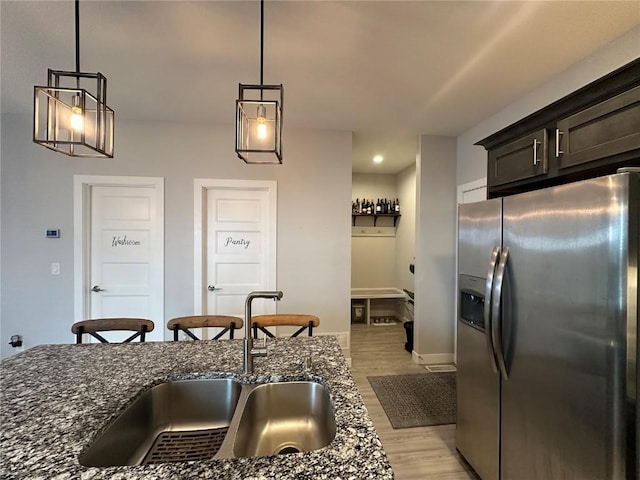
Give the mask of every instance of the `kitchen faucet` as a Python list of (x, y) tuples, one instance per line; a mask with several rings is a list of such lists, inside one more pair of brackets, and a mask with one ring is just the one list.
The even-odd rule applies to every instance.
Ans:
[(266, 348), (254, 349), (253, 344), (253, 339), (251, 329), (252, 325), (251, 304), (254, 298), (271, 298), (278, 302), (283, 296), (283, 291), (253, 291), (248, 294), (245, 303), (245, 317), (244, 321), (245, 325), (244, 351), (243, 366), (245, 375), (253, 373), (253, 358), (266, 356), (267, 354)]

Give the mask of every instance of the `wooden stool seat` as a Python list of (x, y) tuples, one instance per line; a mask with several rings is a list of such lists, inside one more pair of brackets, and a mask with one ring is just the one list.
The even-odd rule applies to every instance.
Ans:
[(224, 330), (214, 337), (215, 341), (229, 331), (230, 339), (234, 339), (234, 330), (243, 328), (244, 323), (241, 317), (222, 315), (197, 315), (191, 316), (177, 317), (170, 320), (167, 324), (168, 329), (174, 331), (174, 341), (178, 341), (178, 335), (180, 330), (194, 340), (200, 339), (188, 329), (194, 328), (217, 327)]
[(303, 314), (270, 314), (266, 315), (258, 315), (252, 317), (253, 335), (256, 339), (258, 329), (264, 332), (268, 337), (272, 338), (276, 337), (266, 328), (272, 326), (294, 326), (301, 327), (291, 337), (296, 337), (306, 329), (308, 329), (308, 335), (312, 337), (313, 328), (318, 326), (320, 322), (319, 318), (315, 315)]
[(76, 335), (76, 344), (82, 344), (82, 334), (89, 334), (103, 343), (109, 343), (106, 339), (99, 334), (99, 332), (110, 331), (131, 331), (136, 332), (121, 343), (126, 343), (130, 342), (137, 337), (140, 337), (140, 342), (145, 342), (145, 333), (153, 331), (155, 325), (151, 320), (139, 318), (101, 318), (99, 319), (92, 319), (80, 321), (73, 324), (71, 328), (71, 332)]

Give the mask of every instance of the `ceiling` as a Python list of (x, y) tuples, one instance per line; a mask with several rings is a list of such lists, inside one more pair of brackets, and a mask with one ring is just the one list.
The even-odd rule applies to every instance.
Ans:
[[(265, 5), (264, 82), (285, 84), (284, 116), (286, 145), (286, 126), (354, 131), (353, 171), (358, 172), (394, 173), (414, 162), (418, 134), (458, 135), (613, 40), (640, 23), (640, 1), (267, 1)], [(104, 73), (108, 80), (108, 104), (116, 111), (116, 119), (233, 123), (238, 83), (259, 83), (259, 1), (103, 1), (85, 0), (80, 3), (81, 71)], [(46, 84), (47, 68), (74, 70), (73, 1), (0, 1), (1, 32), (1, 108), (5, 113), (29, 113), (32, 109), (33, 86)], [(370, 160), (375, 152), (385, 155), (385, 162), (375, 167)]]

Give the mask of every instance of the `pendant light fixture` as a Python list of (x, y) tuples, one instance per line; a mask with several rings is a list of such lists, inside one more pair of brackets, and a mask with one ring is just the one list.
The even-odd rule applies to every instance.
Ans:
[(248, 164), (282, 164), (282, 121), (283, 99), (283, 85), (264, 85), (263, 78), (264, 22), (264, 0), (261, 1), (260, 44), (260, 85), (239, 84), (239, 96), (236, 102), (236, 152), (239, 158)]
[(106, 105), (107, 79), (100, 73), (80, 73), (79, 6), (79, 0), (75, 0), (75, 72), (61, 71), (48, 69), (48, 86), (34, 86), (34, 110), (33, 141), (50, 149), (70, 156), (113, 158), (114, 122), (114, 111)]

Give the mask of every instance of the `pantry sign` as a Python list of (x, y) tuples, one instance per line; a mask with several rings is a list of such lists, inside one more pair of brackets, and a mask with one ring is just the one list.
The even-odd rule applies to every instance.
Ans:
[(217, 237), (217, 249), (218, 253), (252, 253), (256, 251), (259, 240), (259, 234), (256, 232), (225, 232), (219, 231)]

